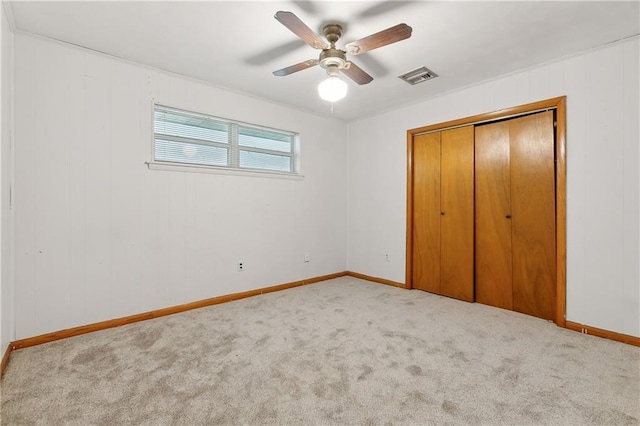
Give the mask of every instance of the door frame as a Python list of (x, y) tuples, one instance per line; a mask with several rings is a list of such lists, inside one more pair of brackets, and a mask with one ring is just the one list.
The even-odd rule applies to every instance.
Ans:
[(413, 289), (413, 158), (414, 135), (444, 130), (469, 125), (474, 125), (496, 121), (548, 110), (556, 110), (555, 145), (556, 162), (555, 167), (556, 191), (556, 324), (561, 327), (566, 327), (566, 96), (562, 96), (545, 100), (454, 120), (407, 130), (407, 176), (406, 223), (406, 253), (405, 288)]

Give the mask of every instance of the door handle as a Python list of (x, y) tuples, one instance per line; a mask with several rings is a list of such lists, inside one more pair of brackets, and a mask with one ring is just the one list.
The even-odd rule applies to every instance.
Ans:
[(507, 219), (511, 219), (511, 215), (509, 214), (507, 214), (506, 217)]
[(445, 215), (445, 212), (443, 212), (439, 213), (443, 216)]

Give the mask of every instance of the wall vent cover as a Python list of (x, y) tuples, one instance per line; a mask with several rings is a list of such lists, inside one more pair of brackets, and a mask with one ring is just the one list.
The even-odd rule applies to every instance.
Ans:
[(432, 71), (427, 68), (423, 66), (415, 70), (406, 73), (397, 77), (410, 84), (413, 85), (438, 77), (438, 75)]

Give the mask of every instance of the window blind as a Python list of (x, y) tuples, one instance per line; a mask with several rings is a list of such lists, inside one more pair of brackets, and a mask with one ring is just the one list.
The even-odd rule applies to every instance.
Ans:
[(240, 123), (159, 105), (154, 105), (154, 161), (198, 165), (295, 173), (295, 145), (296, 133), (262, 127), (245, 123)]

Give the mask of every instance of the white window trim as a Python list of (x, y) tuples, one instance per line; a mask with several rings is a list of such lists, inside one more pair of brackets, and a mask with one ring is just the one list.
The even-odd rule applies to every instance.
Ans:
[(211, 166), (182, 163), (160, 162), (147, 161), (146, 164), (149, 170), (201, 173), (246, 176), (287, 179), (292, 180), (302, 180), (304, 175), (297, 173), (282, 172), (267, 170), (263, 170), (239, 168)]

